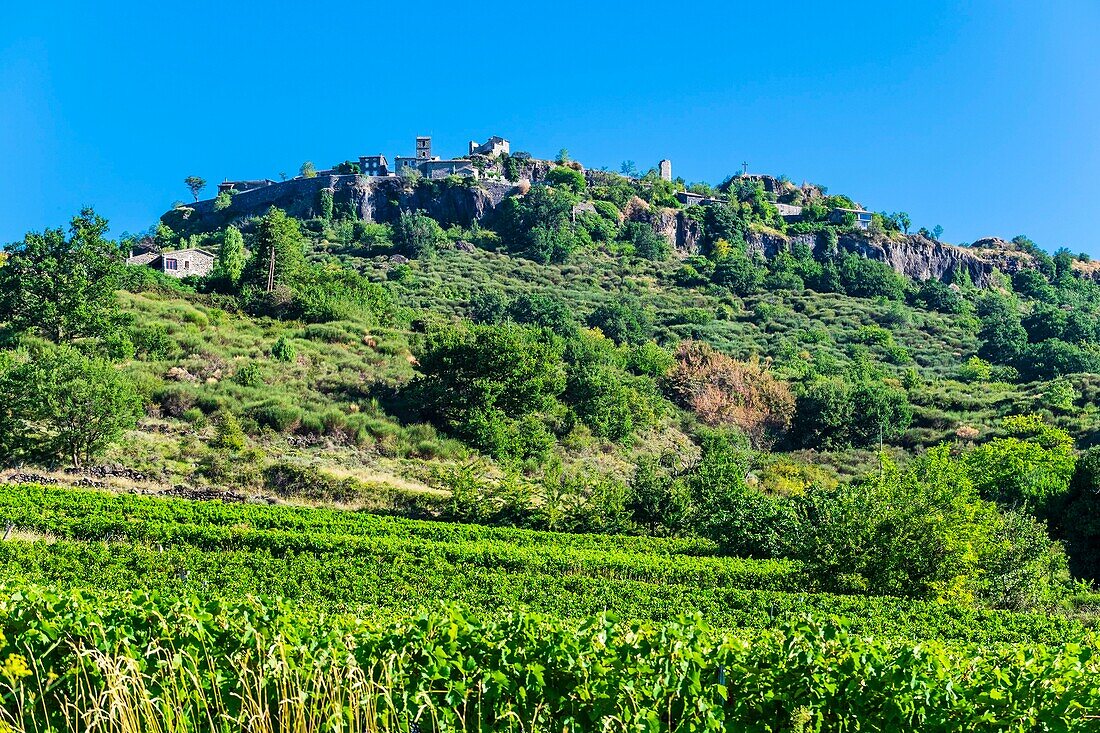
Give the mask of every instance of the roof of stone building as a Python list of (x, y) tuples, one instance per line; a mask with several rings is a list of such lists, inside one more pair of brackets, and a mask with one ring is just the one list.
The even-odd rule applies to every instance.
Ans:
[(145, 265), (150, 263), (162, 255), (158, 252), (154, 252), (150, 251), (127, 258), (125, 262), (131, 265)]
[(216, 255), (208, 250), (200, 248), (183, 248), (176, 250), (168, 251), (160, 253), (162, 255), (171, 255), (192, 252), (200, 253), (213, 258)]

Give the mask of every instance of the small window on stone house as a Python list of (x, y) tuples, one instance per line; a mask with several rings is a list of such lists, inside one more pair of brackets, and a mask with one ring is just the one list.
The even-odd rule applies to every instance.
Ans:
[(165, 270), (178, 270), (178, 260), (169, 258), (165, 260)]

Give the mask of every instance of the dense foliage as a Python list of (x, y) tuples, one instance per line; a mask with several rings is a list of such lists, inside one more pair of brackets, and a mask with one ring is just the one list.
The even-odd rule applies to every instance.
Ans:
[[(79, 695), (74, 673), (107, 685), (106, 662), (129, 668), (111, 634), (133, 631), (135, 655), (176, 633), (149, 617), (170, 614), (199, 639), (229, 612), (269, 614), (257, 637), (294, 656), (300, 627), (325, 612), (385, 615), (394, 625), (339, 620), (302, 668), (327, 681), (357, 643), (356, 669), (391, 675), (385, 711), (363, 697), (331, 708), (339, 719), (361, 704), (386, 730), (457, 714), (486, 727), (520, 715), (542, 726), (624, 725), (636, 729), (835, 729), (859, 713), (897, 729), (948, 730), (979, 719), (993, 728), (1084, 729), (1097, 689), (1085, 682), (1095, 641), (1084, 629), (1097, 602), (1100, 439), (1100, 287), (1083, 262), (1018, 237), (1002, 261), (1016, 264), (977, 288), (965, 266), (939, 280), (914, 282), (864, 254), (913, 225), (905, 213), (875, 214), (867, 233), (856, 229), (851, 199), (784, 180), (741, 176), (713, 186), (585, 170), (563, 151), (553, 166), (524, 154), (474, 161), (489, 176), (498, 170), (517, 185), (493, 211), (469, 221), (452, 203), (480, 185), (472, 179), (427, 180), (406, 171), (384, 222), (366, 222), (329, 188), (297, 209), (236, 218), (232, 194), (213, 202), (222, 227), (200, 232), (178, 208), (153, 230), (112, 242), (103, 219), (86, 209), (64, 230), (30, 233), (0, 261), (0, 457), (6, 466), (105, 465), (99, 484), (220, 491), (342, 505), (424, 521), (321, 509), (194, 503), (26, 486), (0, 486), (1, 576), (15, 594), (0, 613), (0, 629), (33, 658), (1, 657), (10, 722), (65, 725), (24, 681), (58, 670), (57, 695)], [(426, 655), (463, 665), (506, 640), (536, 646), (512, 695), (487, 693), (514, 671), (487, 661), (444, 693)], [(200, 246), (219, 255), (210, 276), (179, 279), (120, 264), (127, 250), (166, 251)], [(230, 698), (261, 663), (235, 656), (223, 634), (188, 673), (222, 675), (201, 693)], [(115, 613), (102, 638), (78, 637), (99, 651), (52, 648), (35, 634), (44, 608), (64, 608), (71, 629)], [(578, 682), (561, 655), (626, 664)], [(628, 653), (660, 648), (651, 663), (684, 676), (662, 688)], [(175, 672), (151, 662), (132, 673), (157, 686)], [(600, 685), (633, 685), (648, 674), (644, 704)], [(272, 603), (239, 600), (270, 593), (302, 604), (301, 616)], [(421, 207), (434, 197), (447, 202), (438, 220)], [(238, 696), (223, 722), (251, 714)], [(209, 615), (185, 599), (193, 593), (210, 598)], [(154, 595), (129, 601), (117, 595), (135, 588)], [(51, 595), (57, 589), (86, 589), (85, 597)], [(438, 611), (442, 599), (466, 610)]]

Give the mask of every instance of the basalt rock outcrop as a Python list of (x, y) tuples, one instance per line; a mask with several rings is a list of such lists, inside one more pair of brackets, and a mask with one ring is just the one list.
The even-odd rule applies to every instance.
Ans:
[[(394, 223), (402, 211), (422, 210), (445, 226), (454, 224), (467, 226), (490, 215), (507, 197), (524, 192), (525, 186), (501, 180), (422, 181), (416, 186), (399, 177), (376, 178), (358, 175), (320, 175), (313, 178), (297, 178), (233, 194), (228, 206), (219, 210), (214, 198), (175, 208), (161, 217), (164, 222), (180, 234), (209, 232), (229, 224), (242, 224), (276, 206), (296, 218), (309, 219), (320, 215), (323, 190), (331, 193), (335, 211), (364, 221)], [(839, 236), (838, 248), (886, 263), (901, 274), (919, 280), (931, 279), (946, 280), (965, 270), (973, 283), (981, 287), (990, 285), (997, 270), (1008, 275), (1035, 265), (1032, 257), (1004, 240), (987, 238), (965, 248), (943, 243), (918, 234), (892, 237), (853, 231)], [(684, 257), (701, 253), (703, 233), (700, 224), (680, 209), (652, 208), (638, 198), (623, 211), (627, 219), (646, 222), (673, 245), (678, 256)], [(825, 243), (815, 234), (786, 235), (755, 231), (747, 237), (748, 252), (768, 258), (802, 244), (816, 252)], [(1081, 267), (1084, 275), (1098, 278), (1100, 270)]]
[(228, 206), (219, 211), (214, 198), (178, 207), (164, 214), (160, 219), (176, 232), (185, 234), (207, 232), (232, 224), (240, 224), (254, 217), (261, 216), (271, 207), (281, 208), (291, 216), (304, 220), (321, 215), (322, 190), (332, 192), (334, 211), (347, 213), (362, 221), (393, 223), (402, 211), (422, 210), (445, 226), (455, 224), (466, 226), (485, 217), (509, 195), (516, 191), (516, 184), (504, 181), (481, 181), (466, 179), (458, 183), (447, 181), (422, 181), (414, 187), (400, 177), (377, 178), (358, 175), (320, 175), (313, 178), (297, 178), (237, 193), (231, 196)]
[[(1033, 258), (1027, 253), (1014, 249), (1010, 243), (996, 239), (983, 239), (969, 247), (961, 247), (936, 241), (918, 234), (897, 238), (874, 236), (868, 233), (847, 233), (839, 236), (838, 249), (886, 263), (898, 272), (916, 280), (949, 280), (965, 270), (975, 285), (983, 287), (990, 285), (996, 270), (1010, 275), (1020, 270), (1035, 266)], [(816, 252), (823, 244), (821, 238), (813, 234), (787, 236), (754, 232), (747, 239), (749, 253), (771, 258), (781, 251), (790, 251), (799, 243)]]
[(655, 232), (671, 243), (677, 253), (683, 256), (699, 253), (702, 246), (702, 229), (698, 222), (684, 215), (683, 211), (669, 208), (662, 208), (636, 215), (638, 219), (648, 222)]

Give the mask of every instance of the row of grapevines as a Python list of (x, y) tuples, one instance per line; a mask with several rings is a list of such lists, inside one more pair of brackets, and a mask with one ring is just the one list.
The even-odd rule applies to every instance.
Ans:
[(83, 518), (82, 531), (88, 536), (103, 536), (117, 531), (136, 537), (142, 526), (165, 523), (219, 526), (245, 526), (259, 530), (264, 529), (354, 535), (417, 537), (426, 540), (444, 542), (494, 540), (517, 545), (540, 547), (548, 546), (670, 555), (714, 555), (717, 549), (712, 542), (696, 538), (670, 538), (561, 533), (408, 519), (333, 509), (194, 501), (25, 484), (0, 484), (0, 521), (68, 536), (73, 517)]
[(128, 540), (167, 546), (182, 544), (208, 549), (257, 549), (279, 557), (291, 552), (334, 553), (380, 557), (399, 555), (440, 555), (451, 564), (498, 568), (513, 572), (578, 574), (652, 582), (795, 591), (809, 590), (809, 583), (798, 562), (787, 560), (764, 560), (630, 551), (610, 544), (600, 549), (581, 545), (521, 542), (517, 544), (501, 539), (428, 539), (415, 535), (407, 537), (389, 533), (344, 535), (321, 531), (314, 525), (304, 529), (258, 529), (241, 521), (231, 525), (179, 522), (177, 506), (158, 507), (158, 501), (142, 498), (140, 512), (117, 511), (130, 503), (112, 495), (78, 492), (71, 506), (57, 501), (65, 492), (51, 490), (53, 502), (35, 503), (43, 495), (31, 490), (19, 501), (0, 507), (0, 522), (5, 519), (22, 528), (66, 538)]
[(179, 546), (161, 552), (148, 546), (123, 543), (58, 541), (54, 543), (13, 541), (0, 544), (0, 578), (32, 584), (125, 591), (138, 588), (168, 595), (188, 592), (230, 598), (258, 594), (283, 597), (321, 608), (364, 612), (380, 608), (400, 613), (415, 608), (430, 608), (445, 600), (490, 613), (524, 608), (563, 618), (584, 618), (607, 610), (633, 619), (670, 620), (684, 613), (698, 612), (720, 627), (765, 628), (806, 613), (839, 615), (850, 619), (854, 631), (893, 637), (955, 639), (977, 641), (1050, 641), (1081, 632), (1081, 623), (1066, 618), (992, 611), (902, 599), (647, 583), (630, 580), (449, 562), (443, 554), (383, 553), (374, 556), (333, 553), (288, 553), (280, 557), (261, 550), (211, 551)]
[(1077, 633), (1057, 643), (991, 646), (867, 638), (835, 623), (796, 618), (772, 630), (719, 633), (696, 617), (657, 624), (621, 622), (606, 613), (578, 623), (523, 612), (487, 618), (449, 608), (386, 623), (320, 614), (278, 601), (171, 600), (137, 594), (123, 599), (25, 588), (0, 588), (0, 713), (15, 730), (87, 730), (91, 721), (107, 720), (126, 730), (299, 730), (428, 731), (733, 731), (753, 733), (792, 730), (843, 731), (1094, 731), (1100, 715), (1100, 648), (1095, 637)]

